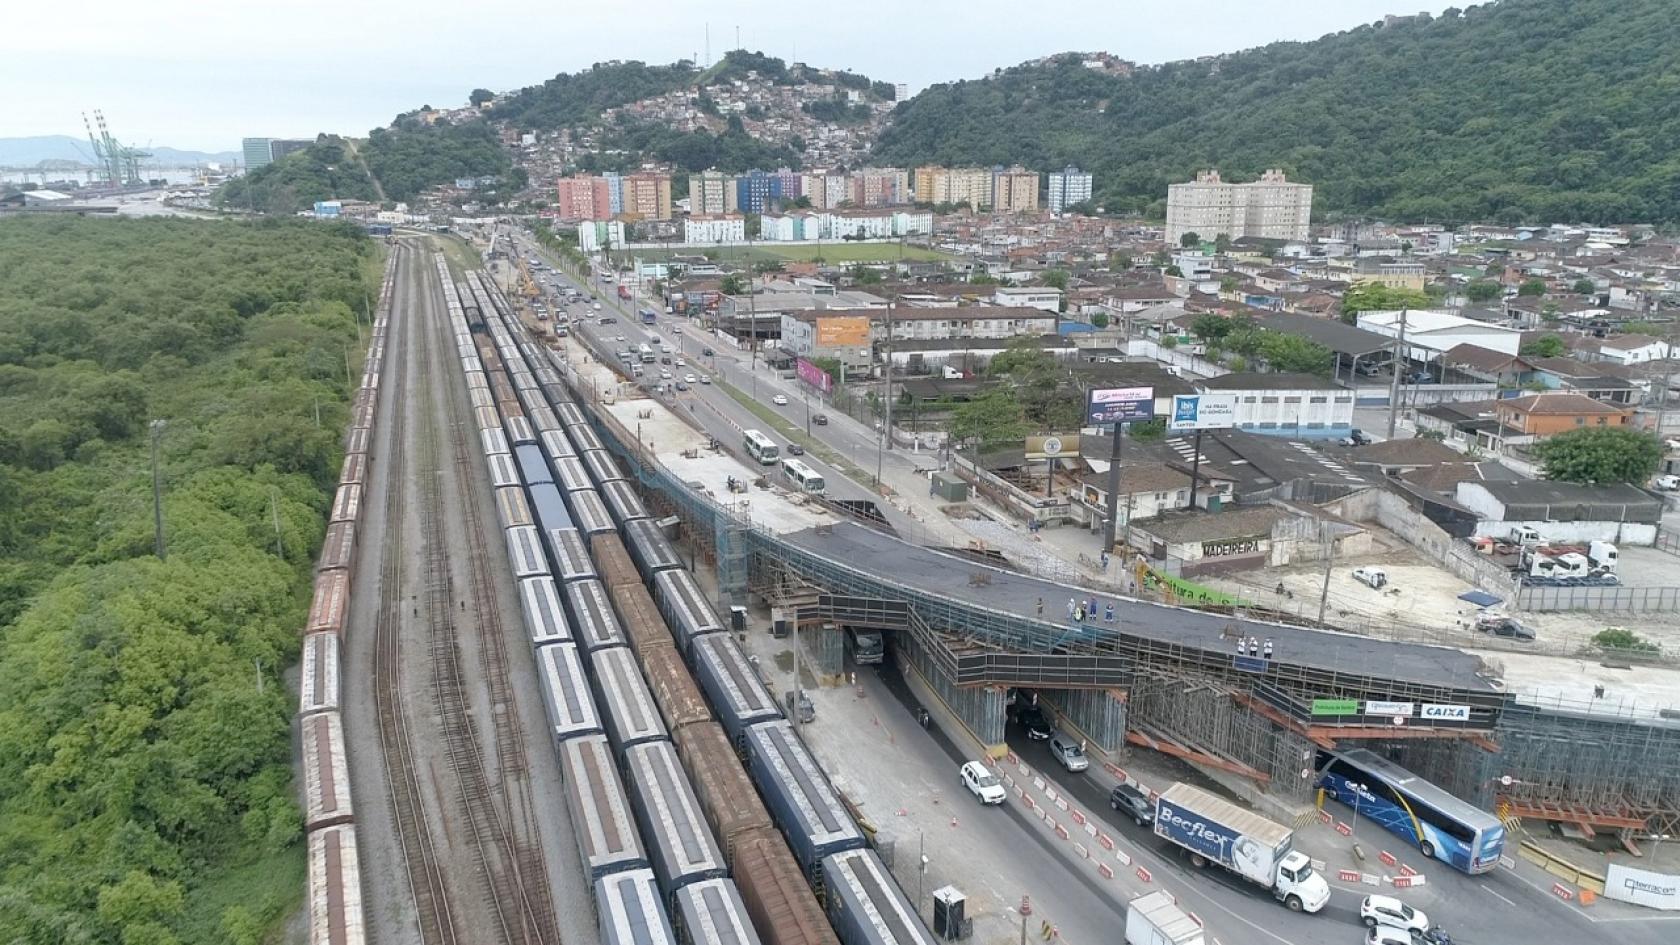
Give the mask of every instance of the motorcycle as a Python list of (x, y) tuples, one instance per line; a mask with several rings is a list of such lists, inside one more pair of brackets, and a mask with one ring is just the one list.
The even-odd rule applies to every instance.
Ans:
[(1414, 938), (1421, 945), (1453, 945), (1453, 941), (1450, 935), (1440, 926), (1434, 926)]

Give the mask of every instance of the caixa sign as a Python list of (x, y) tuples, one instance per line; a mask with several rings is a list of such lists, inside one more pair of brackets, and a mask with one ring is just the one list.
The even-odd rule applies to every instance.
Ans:
[(1468, 721), (1470, 713), (1470, 707), (1466, 705), (1430, 704), (1422, 704), (1420, 717), (1425, 720), (1448, 721)]

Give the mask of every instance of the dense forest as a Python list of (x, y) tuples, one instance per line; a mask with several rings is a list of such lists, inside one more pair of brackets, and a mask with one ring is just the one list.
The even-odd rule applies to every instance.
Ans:
[(376, 190), (365, 169), (353, 156), (348, 141), (337, 136), (320, 135), (314, 145), (226, 183), (216, 193), (215, 200), (224, 206), (277, 214), (289, 214), (312, 207), (316, 201), (336, 199), (376, 200)]
[[(380, 277), (376, 245), (351, 227), (280, 220), (256, 221), (0, 219), (0, 941), (31, 945), (255, 944), (304, 889), (300, 812), (293, 798), (289, 726), (293, 695), (279, 674), (296, 656), (312, 564), (337, 474), (350, 380), (360, 372), (357, 318)], [(149, 449), (157, 420), (167, 558), (155, 557)]]
[[(496, 133), (487, 122), (474, 120), (458, 124), (444, 122), (429, 126), (413, 116), (402, 116), (389, 128), (373, 129), (363, 150), (368, 168), (381, 185), (387, 198), (394, 201), (411, 200), (430, 187), (459, 179), (492, 176), (506, 179), (510, 173), (511, 162)], [(524, 186), (521, 179), (515, 186)]]
[(1214, 59), (1140, 68), (1128, 77), (1085, 68), (1076, 54), (1002, 71), (986, 79), (934, 86), (900, 107), (875, 148), (881, 163), (1020, 164), (1047, 171), (1072, 162), (1095, 174), (1096, 201), (1108, 209), (1163, 214), (1167, 185), (1215, 165), (1230, 179), (1249, 179), (1272, 165), (1316, 186), (1316, 203), (1323, 216), (1365, 215), (1433, 221), (1675, 221), (1680, 216), (1680, 53), (1680, 25), (1672, 0), (1508, 0), (1353, 29), (1306, 43), (1280, 43)]

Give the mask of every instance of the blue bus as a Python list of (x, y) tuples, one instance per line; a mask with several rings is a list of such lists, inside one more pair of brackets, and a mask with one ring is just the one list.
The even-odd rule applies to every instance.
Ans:
[(645, 307), (639, 309), (640, 320), (644, 324), (650, 325), (656, 323), (657, 317), (655, 310), (651, 308)]
[(1424, 856), (1436, 859), (1471, 875), (1490, 871), (1500, 863), (1506, 829), (1497, 817), (1454, 796), (1391, 761), (1367, 749), (1353, 749), (1334, 752), (1318, 752), (1318, 785), (1357, 813), (1358, 817), (1378, 824), (1419, 849)]

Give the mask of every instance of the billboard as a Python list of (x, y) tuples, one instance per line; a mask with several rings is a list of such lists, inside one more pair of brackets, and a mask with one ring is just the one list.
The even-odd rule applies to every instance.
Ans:
[(807, 384), (815, 388), (823, 394), (829, 393), (833, 385), (833, 379), (831, 375), (806, 358), (798, 358), (796, 368), (797, 376)]
[(1090, 393), (1087, 406), (1087, 422), (1092, 425), (1105, 425), (1149, 420), (1153, 418), (1154, 393), (1152, 386), (1114, 389), (1093, 389)]
[(1078, 435), (1066, 435), (1028, 436), (1025, 442), (1025, 458), (1029, 460), (1043, 460), (1057, 458), (1078, 457), (1080, 448), (1080, 439)]
[(870, 345), (870, 319), (866, 316), (824, 316), (815, 320), (815, 343), (818, 348), (843, 347), (861, 347)]
[(1658, 910), (1680, 910), (1680, 876), (1667, 875), (1633, 868), (1612, 862), (1607, 868), (1604, 896)]
[(1192, 395), (1174, 395), (1168, 423), (1169, 430), (1180, 431), (1233, 428), (1238, 396), (1230, 394), (1196, 394)]

